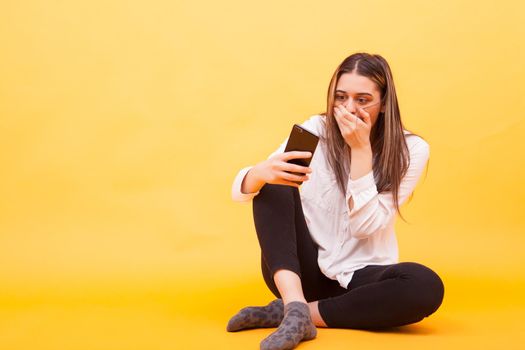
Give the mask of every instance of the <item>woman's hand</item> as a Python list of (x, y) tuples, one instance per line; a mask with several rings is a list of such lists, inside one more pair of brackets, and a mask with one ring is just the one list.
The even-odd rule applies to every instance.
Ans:
[(370, 134), (372, 126), (370, 116), (370, 114), (358, 106), (357, 115), (350, 112), (342, 105), (339, 105), (334, 107), (335, 117), (342, 135), (345, 141), (351, 149), (358, 149), (370, 147)]
[[(309, 180), (308, 174), (312, 172), (311, 168), (289, 163), (287, 161), (292, 159), (301, 158), (309, 158), (312, 156), (311, 152), (295, 151), (291, 151), (278, 154), (256, 165), (257, 171), (257, 178), (266, 183), (287, 185), (295, 187), (299, 187), (301, 182)], [(295, 175), (291, 173), (297, 173), (300, 175)], [(300, 182), (300, 183), (293, 182), (295, 181)]]

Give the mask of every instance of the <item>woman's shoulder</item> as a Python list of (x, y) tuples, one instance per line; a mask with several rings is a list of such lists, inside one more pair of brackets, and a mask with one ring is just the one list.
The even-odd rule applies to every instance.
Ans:
[(410, 153), (429, 153), (430, 149), (429, 143), (423, 138), (420, 136), (408, 130), (404, 129), (403, 131), (405, 136), (406, 143)]
[(318, 136), (322, 134), (322, 132), (324, 125), (325, 120), (325, 116), (320, 114), (314, 114), (300, 124), (301, 126), (310, 131)]

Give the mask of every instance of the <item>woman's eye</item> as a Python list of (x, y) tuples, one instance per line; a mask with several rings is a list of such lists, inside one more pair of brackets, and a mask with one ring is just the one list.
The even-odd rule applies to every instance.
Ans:
[(336, 96), (336, 99), (344, 99), (344, 96)]
[(365, 99), (358, 99), (359, 103), (364, 104), (368, 101)]

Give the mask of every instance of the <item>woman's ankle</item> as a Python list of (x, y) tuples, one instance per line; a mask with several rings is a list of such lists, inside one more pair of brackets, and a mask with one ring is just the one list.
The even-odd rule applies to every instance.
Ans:
[(296, 301), (307, 303), (302, 290), (301, 280), (299, 275), (295, 272), (285, 269), (278, 269), (274, 274), (273, 278), (285, 305), (291, 302)]
[(307, 303), (306, 299), (303, 297), (295, 296), (297, 297), (284, 297), (282, 298), (283, 302), (284, 306), (285, 305), (291, 302), (295, 301), (304, 302), (302, 303)]

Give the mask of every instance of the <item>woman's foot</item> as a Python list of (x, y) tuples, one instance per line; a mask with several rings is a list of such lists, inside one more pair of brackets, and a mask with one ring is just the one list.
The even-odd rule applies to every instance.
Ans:
[(278, 327), (284, 316), (284, 307), (282, 299), (276, 299), (265, 306), (250, 306), (242, 309), (228, 321), (227, 331), (233, 332), (245, 329), (258, 328), (265, 328)]
[(312, 321), (308, 304), (298, 301), (294, 301), (284, 305), (284, 317), (277, 330), (272, 333), (266, 338), (261, 341), (260, 346), (260, 350), (285, 350), (292, 349), (297, 346), (298, 343), (304, 340), (309, 340), (315, 338), (317, 334), (317, 330)]

